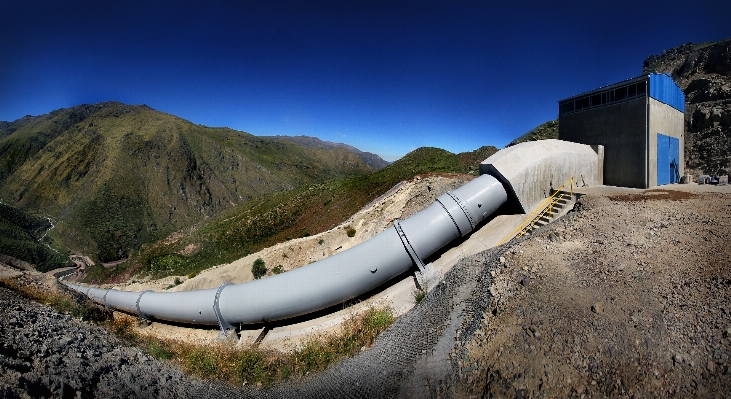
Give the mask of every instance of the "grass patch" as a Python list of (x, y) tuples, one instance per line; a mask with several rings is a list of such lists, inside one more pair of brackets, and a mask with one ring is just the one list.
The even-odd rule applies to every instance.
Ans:
[(394, 318), (391, 308), (371, 308), (365, 313), (348, 319), (337, 332), (309, 339), (298, 349), (291, 353), (286, 353), (256, 348), (239, 349), (221, 345), (206, 346), (142, 336), (134, 332), (134, 317), (124, 317), (107, 323), (108, 329), (122, 339), (139, 347), (155, 358), (171, 361), (178, 365), (186, 372), (202, 378), (224, 381), (239, 385), (243, 383), (267, 385), (284, 379), (301, 377), (310, 372), (322, 371), (337, 361), (360, 352), (362, 348), (371, 346), (378, 335), (394, 322)]
[(0, 285), (11, 289), (26, 297), (46, 304), (63, 313), (104, 325), (111, 333), (129, 344), (137, 346), (155, 358), (170, 361), (180, 366), (184, 371), (203, 378), (219, 380), (239, 384), (243, 383), (268, 385), (274, 382), (294, 377), (301, 377), (310, 372), (322, 371), (334, 363), (346, 357), (351, 356), (372, 345), (378, 335), (395, 321), (391, 308), (372, 308), (345, 321), (338, 331), (309, 339), (298, 349), (291, 353), (255, 348), (241, 349), (223, 345), (204, 346), (140, 335), (136, 331), (137, 319), (133, 316), (110, 312), (88, 300), (79, 301), (65, 292), (50, 292), (28, 283), (21, 278), (0, 280)]
[(426, 296), (428, 292), (427, 291), (422, 289), (419, 289), (414, 291), (414, 299), (416, 304), (420, 303)]

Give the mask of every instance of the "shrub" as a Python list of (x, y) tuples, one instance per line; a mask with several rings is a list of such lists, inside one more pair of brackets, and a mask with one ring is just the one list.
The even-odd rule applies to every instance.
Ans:
[(267, 267), (266, 269), (265, 262), (260, 258), (259, 258), (254, 261), (251, 271), (255, 279), (259, 279), (264, 276), (267, 272)]
[(176, 286), (181, 284), (182, 283), (179, 277), (175, 277), (174, 281), (174, 285)]
[(284, 272), (283, 267), (284, 266), (280, 264), (280, 265), (275, 266), (272, 270), (273, 273), (275, 274), (279, 274)]
[(324, 243), (324, 239), (320, 239), (318, 242), (319, 245), (322, 245)]
[(346, 231), (348, 237), (354, 237), (356, 233), (356, 230), (354, 228), (350, 227), (348, 227)]
[(414, 295), (415, 303), (417, 304), (421, 302), (427, 294), (427, 291), (425, 290), (420, 289), (414, 291)]

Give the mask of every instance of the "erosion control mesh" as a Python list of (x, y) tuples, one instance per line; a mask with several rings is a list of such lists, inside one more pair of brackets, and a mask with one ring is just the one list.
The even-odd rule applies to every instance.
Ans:
[(88, 324), (24, 299), (0, 287), (0, 304), (6, 311), (0, 322), (0, 397), (15, 397), (24, 392), (33, 396), (128, 397), (167, 397), (174, 398), (227, 397), (248, 397), (259, 398), (282, 397), (314, 398), (327, 397), (376, 398), (387, 397), (433, 397), (450, 392), (460, 378), (459, 359), (463, 357), (462, 346), (478, 327), (491, 298), (489, 291), (491, 280), (490, 272), (498, 263), (497, 258), (509, 248), (504, 246), (462, 260), (450, 270), (442, 281), (412, 310), (399, 318), (377, 338), (373, 346), (354, 357), (341, 361), (323, 372), (310, 375), (296, 381), (284, 381), (263, 389), (250, 386), (236, 386), (204, 381), (185, 375), (178, 367), (154, 359), (137, 348), (123, 344), (101, 327)]
[(479, 326), (482, 315), (492, 301), (488, 287), (492, 282), (490, 272), (500, 255), (508, 249), (507, 245), (462, 260), (449, 271), (445, 277), (414, 309), (402, 316), (390, 327), (379, 336), (373, 347), (352, 358), (342, 361), (325, 371), (299, 381), (279, 384), (264, 390), (247, 392), (246, 396), (261, 397), (287, 397), (318, 398), (328, 396), (363, 398), (436, 396), (449, 390), (459, 374), (457, 360), (461, 349), (460, 338), (470, 336)]

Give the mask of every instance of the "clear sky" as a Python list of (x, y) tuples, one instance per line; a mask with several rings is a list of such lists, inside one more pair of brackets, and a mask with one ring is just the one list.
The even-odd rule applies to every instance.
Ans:
[(258, 135), (312, 135), (328, 141), (344, 142), (392, 161), (419, 146), (434, 146), (461, 153), (486, 145), (502, 146), (541, 123), (557, 117), (557, 100), (641, 74), (645, 57), (687, 42), (717, 41), (731, 36), (731, 1), (497, 1), (259, 1), (64, 1), (0, 0), (0, 120), (11, 121), (28, 114), (39, 115), (61, 108), (112, 100), (130, 104), (143, 104), (206, 126), (224, 126)]

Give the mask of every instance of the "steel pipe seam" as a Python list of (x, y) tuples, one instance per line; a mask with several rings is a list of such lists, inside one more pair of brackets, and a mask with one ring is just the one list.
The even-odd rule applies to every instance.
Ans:
[(146, 316), (158, 320), (209, 325), (214, 325), (218, 324), (217, 318), (214, 309), (214, 304), (217, 288), (200, 290), (173, 292), (158, 292), (150, 291), (140, 298), (139, 303), (139, 310)]
[(109, 289), (103, 289), (92, 287), (88, 290), (87, 296), (92, 300), (97, 303), (104, 304), (104, 298), (108, 290)]
[(449, 216), (458, 232), (459, 236), (461, 236), (461, 231), (459, 230), (459, 226), (457, 222), (452, 216), (449, 212), (445, 205), (440, 202), (438, 197), (433, 205), (437, 204), (442, 207), (445, 213)]
[(131, 314), (137, 314), (137, 305), (136, 307), (137, 300), (140, 295), (140, 292), (121, 291), (112, 289), (107, 294), (107, 303), (112, 307), (119, 310), (124, 311)]
[(452, 193), (462, 201), (465, 207), (465, 211), (469, 213), (474, 219), (475, 226), (478, 225), (494, 212), (508, 200), (508, 195), (506, 189), (501, 182), (491, 175), (483, 175), (452, 191)]
[(108, 291), (104, 294), (103, 299), (103, 303), (105, 307), (105, 308), (109, 308), (109, 305), (107, 303), (107, 294), (112, 290), (106, 290)]
[(471, 224), (459, 205), (455, 200), (454, 197), (445, 193), (438, 197), (436, 200), (449, 215), (458, 228), (460, 236), (465, 236), (471, 232)]
[(401, 222), (401, 226), (409, 241), (419, 257), (424, 260), (447, 244), (460, 236), (459, 229), (455, 227), (453, 220), (448, 213), (438, 204), (432, 204), (427, 208), (407, 219)]

